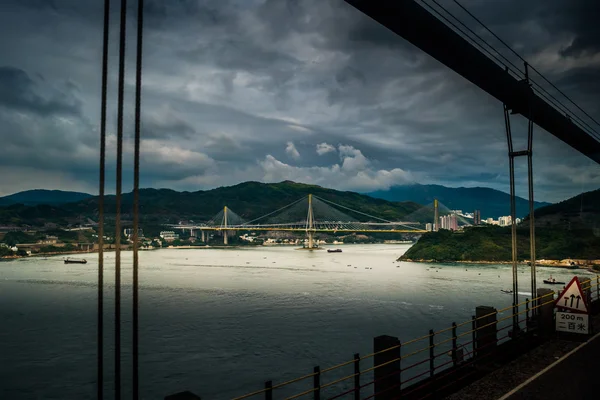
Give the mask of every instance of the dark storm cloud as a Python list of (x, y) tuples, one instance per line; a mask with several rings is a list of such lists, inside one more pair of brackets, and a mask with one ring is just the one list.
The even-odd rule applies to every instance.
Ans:
[(19, 111), (30, 112), (44, 116), (55, 115), (64, 115), (75, 116), (79, 115), (81, 108), (80, 101), (76, 98), (69, 91), (74, 88), (70, 85), (62, 89), (48, 88), (45, 90), (24, 71), (20, 69), (6, 66), (0, 66), (0, 107), (10, 108)]
[[(508, 190), (506, 149), (501, 104), (341, 0), (147, 0), (145, 14), (142, 184), (192, 190), (247, 180), (295, 179), (349, 190), (373, 190), (413, 180), (454, 185), (487, 186)], [(10, 134), (0, 152), (4, 167), (30, 166), (55, 175), (62, 188), (94, 186), (98, 139), (99, 75), (102, 11), (101, 2), (67, 0), (50, 2), (9, 0), (7, 11), (0, 16), (0, 34), (7, 39), (0, 46), (14, 79), (0, 80), (0, 121), (3, 138)], [(598, 4), (560, 0), (541, 2), (464, 0), (464, 4), (512, 45), (529, 58), (590, 112), (598, 116), (597, 49), (593, 40), (598, 25), (589, 20)], [(537, 187), (543, 199), (558, 200), (580, 190), (582, 183), (600, 185), (599, 174), (585, 173), (588, 162), (544, 132), (536, 130), (535, 161)], [(132, 92), (136, 2), (130, 0), (126, 98), (131, 99)], [(118, 5), (112, 7), (110, 99), (115, 99)], [(109, 150), (114, 151), (115, 103), (109, 102)], [(127, 140), (131, 139), (133, 109), (128, 105), (124, 130)], [(522, 137), (525, 130), (522, 118), (515, 117), (515, 135)], [(451, 0), (440, 2), (461, 18), (465, 16)], [(519, 190), (526, 188), (523, 165), (518, 165)], [(488, 40), (493, 39), (471, 20), (468, 25)], [(131, 143), (126, 140), (126, 156), (130, 155)], [(44, 174), (44, 183), (53, 179)]]

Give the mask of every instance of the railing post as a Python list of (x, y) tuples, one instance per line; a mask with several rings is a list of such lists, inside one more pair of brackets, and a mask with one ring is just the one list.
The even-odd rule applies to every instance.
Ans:
[(476, 333), (475, 337), (477, 350), (477, 356), (479, 360), (483, 359), (486, 356), (495, 351), (497, 343), (497, 311), (494, 307), (484, 306), (478, 306), (476, 309)]
[[(578, 276), (579, 281), (583, 292), (583, 294), (585, 297), (586, 304), (587, 304), (589, 308), (591, 304), (591, 279), (590, 277), (582, 276)], [(592, 310), (587, 310), (590, 311)]]
[(315, 365), (314, 370), (313, 382), (314, 394), (314, 400), (320, 400), (320, 396), (321, 378), (320, 380), (321, 374), (320, 367)]
[(355, 373), (354, 380), (354, 399), (356, 400), (360, 400), (360, 373), (361, 375), (360, 368), (360, 356), (358, 353), (354, 354), (354, 375)]
[(435, 349), (434, 332), (432, 328), (429, 332), (429, 359), (430, 377), (433, 377), (435, 373), (434, 359), (435, 355)]
[(266, 381), (264, 387), (265, 385), (265, 400), (272, 400), (273, 398), (273, 392), (272, 385), (272, 381)]
[(401, 346), (399, 338), (385, 335), (374, 337), (374, 352), (377, 353), (374, 357), (374, 388), (374, 400), (391, 400), (397, 397), (400, 390), (400, 358)]
[(457, 363), (457, 326), (455, 322), (453, 322), (452, 325), (452, 354), (453, 366), (456, 367)]
[(529, 331), (530, 319), (530, 302), (528, 298), (527, 297), (525, 302), (526, 310), (526, 330)]
[(476, 352), (477, 348), (476, 343), (476, 318), (473, 314), (472, 319), (472, 327), (471, 325), (472, 333), (472, 352), (471, 356), (473, 361), (473, 366), (477, 365), (476, 364)]

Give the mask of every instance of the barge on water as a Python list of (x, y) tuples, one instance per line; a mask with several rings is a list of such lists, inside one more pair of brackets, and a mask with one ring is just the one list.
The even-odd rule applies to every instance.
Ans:
[(327, 252), (330, 253), (340, 253), (343, 251), (340, 249), (328, 249)]
[(64, 260), (64, 264), (86, 264), (88, 260), (84, 259), (77, 259), (67, 258), (65, 259)]

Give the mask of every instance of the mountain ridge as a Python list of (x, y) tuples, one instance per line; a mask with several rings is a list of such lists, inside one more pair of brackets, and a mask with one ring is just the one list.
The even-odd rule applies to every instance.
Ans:
[[(140, 189), (140, 216), (145, 222), (162, 223), (176, 223), (182, 220), (207, 221), (221, 211), (224, 205), (247, 221), (267, 214), (296, 201), (310, 193), (345, 207), (353, 208), (382, 219), (397, 220), (420, 209), (422, 205), (412, 202), (392, 202), (349, 191), (339, 191), (318, 186), (285, 181), (277, 183), (244, 182), (236, 185), (192, 192), (180, 192), (169, 189)], [(98, 196), (93, 196), (74, 203), (67, 203), (50, 208), (44, 208), (38, 205), (36, 209), (22, 205), (13, 205), (0, 209), (0, 223), (6, 224), (23, 222), (21, 216), (27, 215), (33, 218), (25, 218), (30, 224), (39, 224), (43, 218), (43, 210), (51, 211), (55, 219), (98, 219)], [(133, 192), (122, 194), (122, 219), (131, 219), (133, 207)], [(106, 195), (105, 200), (105, 214), (109, 219), (115, 216), (116, 195)]]
[(94, 196), (87, 193), (71, 191), (54, 190), (44, 189), (32, 189), (11, 194), (6, 196), (0, 197), (0, 206), (8, 206), (18, 204), (22, 204), (30, 206), (37, 205), (55, 205), (75, 202)]
[[(435, 197), (449, 209), (458, 209), (471, 213), (476, 209), (480, 210), (482, 219), (491, 218), (495, 219), (501, 216), (510, 215), (510, 194), (495, 189), (483, 187), (465, 187), (453, 188), (441, 185), (427, 184), (412, 184), (408, 185), (393, 186), (388, 191), (376, 191), (365, 194), (390, 201), (411, 201), (425, 205), (432, 203)], [(517, 216), (522, 218), (529, 214), (529, 200), (516, 196)], [(546, 202), (534, 202), (534, 209), (547, 206), (551, 204)]]

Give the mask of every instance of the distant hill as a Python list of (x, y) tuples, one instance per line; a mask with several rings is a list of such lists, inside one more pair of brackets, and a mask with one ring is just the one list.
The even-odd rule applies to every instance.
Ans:
[[(197, 221), (206, 221), (222, 210), (225, 206), (246, 220), (257, 218), (286, 206), (310, 193), (345, 207), (351, 208), (383, 219), (397, 220), (423, 207), (413, 202), (392, 202), (353, 192), (329, 189), (314, 185), (285, 181), (278, 183), (245, 182), (232, 186), (193, 192), (179, 192), (168, 189), (140, 189), (140, 206), (142, 214), (163, 219), (191, 219)], [(80, 202), (68, 205), (68, 209), (81, 214), (89, 214), (97, 209), (97, 196)], [(123, 194), (122, 212), (126, 214), (131, 212), (133, 203), (133, 193)], [(114, 211), (115, 196), (106, 196), (105, 204), (108, 212)]]
[(85, 193), (68, 191), (52, 190), (36, 189), (16, 193), (8, 196), (0, 197), (0, 206), (6, 206), (16, 204), (22, 204), (30, 206), (39, 205), (56, 205), (81, 201), (82, 200), (93, 197), (92, 195)]
[[(247, 182), (232, 186), (203, 191), (189, 192), (179, 192), (168, 189), (140, 189), (140, 216), (143, 223), (148, 224), (176, 223), (181, 220), (208, 221), (226, 206), (247, 221), (275, 211), (309, 194), (317, 196), (340, 205), (377, 217), (389, 220), (401, 220), (406, 216), (422, 208), (422, 205), (412, 202), (392, 202), (353, 192), (346, 192), (329, 189), (318, 186), (285, 181), (278, 183)], [(98, 215), (98, 197), (90, 197), (74, 203), (63, 204), (47, 210), (53, 219), (69, 220), (75, 218), (86, 221), (90, 218), (97, 221)], [(0, 209), (0, 224), (39, 223), (41, 210), (14, 206)], [(126, 224), (132, 218), (133, 193), (125, 193), (122, 199), (122, 217)], [(105, 210), (108, 221), (115, 215), (115, 195), (105, 197)], [(351, 213), (345, 208), (338, 209), (359, 220), (365, 220), (365, 215)], [(295, 218), (306, 218), (307, 206), (300, 211), (297, 207)], [(315, 209), (315, 218), (320, 218), (319, 210)], [(27, 223), (21, 216), (26, 216)]]
[[(463, 232), (454, 233), (446, 230), (424, 234), (400, 259), (405, 260), (423, 261), (432, 260), (440, 262), (471, 261), (500, 261), (504, 262), (512, 260), (511, 229), (507, 227), (486, 226), (465, 228)], [(600, 259), (600, 237), (593, 234), (591, 230), (570, 230), (554, 228), (537, 228), (536, 233), (536, 259), (560, 260), (569, 258), (580, 259)], [(527, 226), (520, 226), (517, 232), (517, 244), (518, 260), (526, 260), (530, 258), (529, 232)]]
[(561, 202), (540, 208), (534, 211), (536, 226), (553, 226), (560, 225), (566, 228), (600, 228), (600, 189), (583, 193)]
[[(462, 187), (458, 188), (452, 188), (440, 185), (428, 185), (415, 184), (411, 185), (395, 186), (386, 191), (378, 191), (367, 193), (370, 196), (391, 201), (410, 201), (426, 205), (430, 204), (436, 198), (447, 207), (450, 209), (458, 209), (464, 212), (472, 212), (477, 209), (481, 211), (482, 219), (510, 215), (510, 195), (506, 193), (494, 189), (481, 187), (469, 188)], [(516, 199), (516, 206), (517, 216), (522, 218), (529, 214), (529, 205), (528, 200), (518, 197)], [(535, 209), (551, 204), (545, 202), (535, 202)]]

